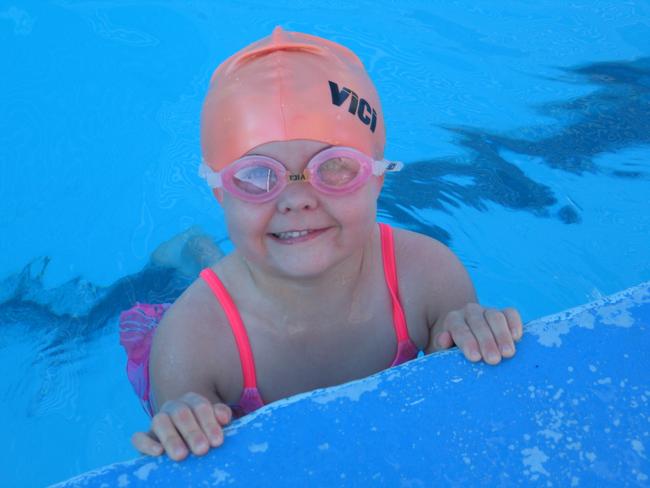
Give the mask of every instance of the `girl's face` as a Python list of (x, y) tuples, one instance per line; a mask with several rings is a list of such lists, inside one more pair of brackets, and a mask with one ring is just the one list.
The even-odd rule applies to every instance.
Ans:
[[(288, 184), (276, 199), (265, 203), (251, 203), (240, 200), (226, 192), (218, 193), (225, 212), (229, 235), (241, 256), (251, 264), (269, 273), (286, 277), (314, 277), (361, 251), (368, 242), (375, 225), (377, 199), (384, 179), (372, 175), (364, 186), (353, 192), (342, 196), (325, 195), (306, 182)], [(247, 154), (270, 156), (279, 161), (293, 174), (302, 173), (310, 159), (329, 145), (314, 141), (301, 140), (299, 141), (273, 142), (259, 146)]]

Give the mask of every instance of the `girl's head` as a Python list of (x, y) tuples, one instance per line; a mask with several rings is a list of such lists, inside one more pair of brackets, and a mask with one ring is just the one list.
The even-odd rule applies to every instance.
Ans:
[(376, 159), (382, 159), (385, 142), (385, 129), (379, 97), (359, 58), (351, 51), (340, 45), (319, 37), (295, 32), (287, 32), (276, 26), (272, 35), (246, 47), (223, 62), (213, 74), (203, 107), (201, 125), (201, 142), (204, 162), (214, 171), (219, 171), (258, 146), (273, 141), (307, 140), (319, 141), (334, 146), (347, 146), (358, 150)]
[[(201, 141), (203, 156), (202, 174), (207, 178), (224, 208), (230, 237), (237, 248), (248, 260), (291, 276), (316, 275), (353, 254), (366, 243), (375, 223), (376, 203), (382, 181), (378, 176), (386, 170), (400, 169), (398, 165), (382, 160), (385, 141), (384, 121), (378, 95), (359, 58), (345, 47), (315, 36), (284, 31), (278, 26), (270, 36), (250, 45), (223, 62), (213, 74), (202, 112)], [(311, 184), (286, 184), (311, 178)], [(224, 197), (222, 187), (231, 195)]]

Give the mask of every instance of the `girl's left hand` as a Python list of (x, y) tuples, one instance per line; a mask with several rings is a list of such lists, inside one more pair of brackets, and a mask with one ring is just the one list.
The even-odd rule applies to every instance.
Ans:
[(486, 363), (494, 365), (499, 363), (503, 357), (509, 358), (515, 355), (515, 342), (521, 339), (523, 332), (522, 322), (518, 311), (513, 308), (506, 308), (500, 311), (492, 308), (486, 308), (476, 303), (469, 303), (461, 309), (449, 312), (443, 319), (436, 322), (432, 329), (432, 338), (429, 349), (433, 351), (450, 348), (455, 344), (461, 349), (468, 360), (475, 362), (482, 358)]

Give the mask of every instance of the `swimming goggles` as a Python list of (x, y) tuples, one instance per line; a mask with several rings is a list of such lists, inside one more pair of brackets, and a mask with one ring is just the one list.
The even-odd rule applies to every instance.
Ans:
[(204, 161), (200, 166), (199, 175), (206, 180), (210, 188), (222, 188), (241, 200), (253, 203), (262, 203), (270, 201), (277, 197), (289, 183), (308, 182), (319, 191), (328, 195), (343, 195), (353, 192), (366, 183), (370, 175), (379, 176), (386, 172), (393, 172), (401, 170), (404, 163), (385, 160), (376, 160), (353, 148), (338, 146), (334, 146), (317, 153), (309, 162), (303, 172), (298, 174), (291, 174), (282, 163), (268, 156), (251, 155), (240, 158), (218, 172), (213, 171)]

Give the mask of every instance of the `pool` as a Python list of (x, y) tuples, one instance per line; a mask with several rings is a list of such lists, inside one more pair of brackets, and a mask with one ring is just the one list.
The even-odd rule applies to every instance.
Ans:
[(162, 300), (177, 295), (188, 282), (146, 265), (162, 243), (198, 225), (227, 251), (230, 247), (220, 209), (196, 174), (199, 162), (198, 115), (209, 76), (219, 61), (249, 42), (269, 34), (275, 25), (328, 37), (353, 49), (363, 59), (382, 97), (387, 127), (387, 158), (405, 161), (407, 169), (388, 180), (378, 206), (380, 220), (429, 234), (448, 244), (468, 267), (482, 302), (496, 306), (517, 305), (526, 321), (576, 305), (650, 279), (650, 12), (645, 2), (505, 2), (490, 8), (465, 0), (450, 4), (367, 2), (365, 10), (347, 2), (329, 2), (327, 11), (314, 2), (275, 2), (272, 8), (251, 1), (244, 5), (150, 1), (141, 5), (69, 1), (0, 6), (0, 165), (0, 327), (0, 347), (7, 371), (0, 383), (7, 437), (2, 449), (2, 486), (42, 486), (101, 465), (136, 457), (128, 438), (148, 423), (124, 375), (125, 356), (118, 343), (116, 313), (136, 300)]

